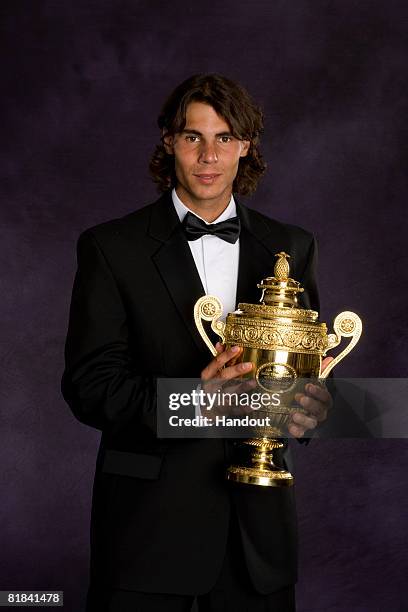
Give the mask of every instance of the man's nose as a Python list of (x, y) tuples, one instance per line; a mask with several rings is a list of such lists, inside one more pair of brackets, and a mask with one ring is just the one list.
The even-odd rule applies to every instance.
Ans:
[(203, 163), (213, 163), (218, 161), (218, 159), (215, 144), (203, 142), (201, 145), (199, 156), (199, 161)]

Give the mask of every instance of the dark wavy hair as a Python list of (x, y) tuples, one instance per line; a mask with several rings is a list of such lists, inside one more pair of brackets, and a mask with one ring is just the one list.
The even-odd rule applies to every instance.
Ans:
[(200, 102), (210, 105), (228, 124), (233, 136), (241, 140), (251, 141), (247, 156), (240, 158), (237, 175), (233, 184), (233, 191), (238, 194), (248, 195), (254, 192), (260, 178), (265, 171), (266, 167), (259, 149), (259, 141), (263, 128), (263, 114), (245, 89), (239, 84), (219, 74), (197, 74), (184, 81), (174, 90), (165, 103), (158, 118), (158, 124), (162, 134), (162, 143), (156, 146), (149, 165), (150, 174), (160, 191), (166, 191), (176, 186), (176, 178), (174, 166), (174, 155), (166, 153), (163, 143), (163, 136), (173, 135), (182, 131), (186, 123), (186, 113), (188, 105), (192, 102)]

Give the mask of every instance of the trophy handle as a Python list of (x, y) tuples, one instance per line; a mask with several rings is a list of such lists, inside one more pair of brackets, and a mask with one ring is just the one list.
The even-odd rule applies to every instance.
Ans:
[(333, 359), (318, 377), (322, 378), (326, 378), (335, 365), (336, 365), (351, 351), (358, 341), (362, 332), (362, 321), (358, 315), (349, 311), (344, 311), (337, 316), (334, 321), (333, 326), (335, 334), (328, 334), (328, 345), (324, 354), (326, 356), (326, 352), (339, 345), (342, 337), (351, 337), (351, 341), (342, 352)]
[(205, 295), (197, 301), (194, 307), (194, 318), (196, 326), (200, 334), (213, 356), (216, 356), (218, 353), (215, 347), (210, 340), (202, 324), (202, 320), (211, 321), (211, 328), (221, 339), (224, 344), (225, 338), (225, 323), (219, 320), (223, 310), (221, 302), (217, 297), (209, 295)]

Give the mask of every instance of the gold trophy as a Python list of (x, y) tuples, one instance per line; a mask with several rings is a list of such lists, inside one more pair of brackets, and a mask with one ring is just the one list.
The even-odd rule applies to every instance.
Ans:
[[(295, 394), (303, 390), (305, 378), (325, 379), (329, 373), (353, 348), (359, 340), (362, 330), (362, 321), (354, 312), (344, 311), (336, 317), (333, 324), (334, 333), (328, 335), (326, 324), (318, 321), (318, 312), (298, 307), (297, 294), (304, 291), (299, 282), (289, 278), (288, 254), (280, 252), (274, 268), (274, 276), (264, 279), (257, 287), (263, 290), (259, 304), (240, 303), (236, 311), (227, 315), (226, 322), (221, 321), (222, 305), (217, 296), (205, 295), (197, 301), (194, 308), (195, 322), (199, 332), (214, 357), (217, 353), (204, 328), (202, 320), (211, 322), (211, 327), (228, 349), (236, 344), (244, 349), (238, 361), (253, 362), (253, 369), (241, 379), (256, 378), (258, 389), (266, 393), (280, 393), (280, 406), (268, 406), (257, 412), (259, 416), (268, 415), (270, 425), (256, 428), (256, 438), (247, 439), (242, 442), (250, 449), (248, 465), (231, 465), (227, 471), (227, 479), (236, 482), (266, 486), (289, 486), (293, 484), (293, 476), (287, 471), (274, 465), (273, 454), (275, 449), (283, 448), (284, 444), (279, 438), (284, 436), (293, 412), (307, 412), (293, 402)], [(327, 352), (340, 344), (342, 337), (351, 338), (349, 344), (321, 372), (322, 359)]]

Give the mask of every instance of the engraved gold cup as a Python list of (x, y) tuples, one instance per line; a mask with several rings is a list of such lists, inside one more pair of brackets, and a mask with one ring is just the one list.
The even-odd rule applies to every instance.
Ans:
[[(289, 278), (289, 255), (283, 252), (277, 254), (273, 277), (266, 278), (257, 285), (262, 291), (259, 304), (240, 303), (236, 311), (228, 314), (225, 323), (220, 318), (222, 314), (222, 304), (216, 296), (205, 295), (196, 302), (194, 310), (195, 323), (200, 334), (214, 357), (217, 353), (204, 328), (203, 320), (211, 323), (211, 327), (228, 349), (236, 344), (244, 349), (238, 361), (253, 362), (253, 369), (242, 379), (255, 378), (259, 389), (267, 393), (280, 393), (280, 406), (269, 406), (258, 411), (258, 417), (268, 415), (270, 426), (256, 428), (257, 437), (244, 440), (243, 444), (250, 449), (247, 465), (231, 465), (227, 471), (227, 479), (236, 482), (266, 486), (289, 486), (293, 484), (293, 477), (289, 471), (276, 467), (273, 455), (275, 449), (283, 448), (284, 444), (279, 438), (287, 434), (287, 428), (293, 412), (303, 410), (293, 402), (295, 394), (304, 389), (299, 387), (299, 382), (306, 378), (325, 379), (336, 364), (340, 362), (353, 348), (359, 340), (362, 330), (362, 321), (354, 312), (344, 311), (336, 317), (333, 324), (334, 333), (328, 334), (326, 324), (318, 321), (318, 312), (299, 307), (297, 295), (304, 290), (297, 281)], [(339, 345), (343, 337), (352, 339), (322, 372), (322, 359), (328, 351)]]

